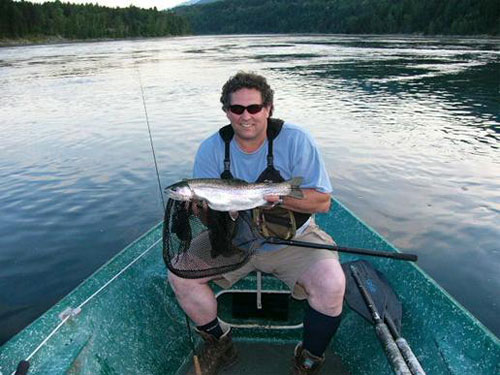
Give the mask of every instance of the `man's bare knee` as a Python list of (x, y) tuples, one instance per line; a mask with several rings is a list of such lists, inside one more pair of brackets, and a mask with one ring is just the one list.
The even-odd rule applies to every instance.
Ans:
[(345, 277), (341, 267), (337, 260), (333, 259), (325, 259), (313, 265), (309, 270), (304, 273), (300, 279), (301, 284), (307, 292), (309, 305), (319, 311), (326, 314), (335, 316), (341, 313), (345, 288)]
[(168, 279), (170, 284), (175, 294), (177, 300), (184, 312), (194, 321), (196, 325), (204, 325), (214, 320), (217, 315), (217, 302), (213, 292), (208, 283), (211, 279), (210, 278), (198, 279), (188, 279), (179, 277), (169, 272)]
[(182, 278), (176, 275), (169, 271), (168, 276), (168, 281), (177, 297), (186, 294), (190, 294), (194, 290), (199, 289), (199, 287), (205, 287), (211, 279), (210, 278), (192, 279)]

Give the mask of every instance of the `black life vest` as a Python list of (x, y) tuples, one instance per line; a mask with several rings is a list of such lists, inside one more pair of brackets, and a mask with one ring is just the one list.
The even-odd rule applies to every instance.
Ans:
[[(261, 173), (255, 182), (258, 183), (267, 181), (277, 183), (286, 181), (274, 166), (273, 155), (273, 142), (280, 132), (282, 128), (284, 121), (280, 119), (269, 118), (266, 133), (268, 141), (267, 166)], [(295, 229), (300, 227), (308, 220), (311, 215), (286, 209), (282, 207), (277, 206), (271, 209), (260, 211), (261, 219), (273, 225), (284, 226), (294, 225), (293, 234), (295, 233)], [(221, 175), (221, 179), (232, 179), (233, 177), (230, 171), (230, 143), (234, 135), (234, 130), (230, 124), (223, 127), (218, 131), (225, 144), (224, 169)], [(289, 236), (280, 236), (284, 238)]]

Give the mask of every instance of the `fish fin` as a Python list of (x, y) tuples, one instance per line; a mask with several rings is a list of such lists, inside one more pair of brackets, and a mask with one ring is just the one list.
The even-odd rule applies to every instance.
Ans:
[(236, 186), (242, 185), (246, 185), (250, 184), (248, 182), (241, 179), (233, 178), (234, 179), (224, 180), (223, 180), (226, 184)]
[(303, 199), (304, 197), (302, 190), (300, 189), (300, 185), (303, 181), (303, 177), (295, 177), (287, 181), (291, 186), (291, 190), (289, 194), (286, 195), (288, 196), (299, 199)]
[(294, 177), (287, 181), (285, 181), (294, 187), (299, 187), (302, 183), (304, 179), (303, 177)]
[(237, 211), (229, 211), (228, 213), (232, 221), (236, 221), (239, 215), (239, 212)]

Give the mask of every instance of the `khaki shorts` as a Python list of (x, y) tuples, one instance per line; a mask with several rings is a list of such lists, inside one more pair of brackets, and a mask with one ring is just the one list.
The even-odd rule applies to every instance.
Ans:
[[(287, 284), (291, 291), (294, 298), (301, 299), (307, 298), (306, 292), (300, 285), (296, 284), (301, 275), (312, 265), (322, 259), (339, 259), (337, 252), (329, 250), (308, 248), (293, 246), (288, 246), (281, 249), (273, 251), (259, 252), (252, 256), (248, 262), (243, 266), (236, 270), (222, 275), (213, 280), (216, 284), (225, 289), (230, 287), (239, 280), (251, 272), (256, 271), (272, 274)], [(326, 232), (322, 231), (312, 220), (302, 235), (293, 238), (301, 241), (333, 245), (336, 243)]]

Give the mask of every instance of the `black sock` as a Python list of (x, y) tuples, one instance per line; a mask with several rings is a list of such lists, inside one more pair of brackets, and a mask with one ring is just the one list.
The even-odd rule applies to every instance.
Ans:
[(197, 326), (198, 330), (208, 333), (212, 335), (218, 339), (223, 335), (223, 332), (221, 327), (217, 318), (214, 319), (214, 320), (207, 324), (202, 326)]
[(307, 350), (312, 354), (316, 356), (322, 356), (339, 326), (341, 319), (341, 315), (334, 317), (323, 314), (315, 310), (307, 303), (303, 324), (304, 324), (303, 341), (303, 348)]

